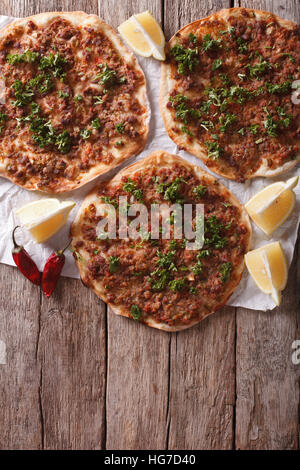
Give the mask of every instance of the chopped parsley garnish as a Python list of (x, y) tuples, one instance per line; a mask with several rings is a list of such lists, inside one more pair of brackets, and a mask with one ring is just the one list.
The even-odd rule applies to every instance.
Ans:
[(198, 292), (197, 288), (196, 288), (192, 286), (192, 288), (191, 286), (189, 292), (194, 295), (196, 295)]
[(247, 99), (252, 100), (254, 96), (256, 96), (260, 93), (260, 89), (252, 91), (247, 89), (240, 86), (232, 86), (229, 91), (229, 96), (235, 99), (239, 104), (243, 104)]
[(189, 48), (184, 48), (181, 44), (177, 44), (171, 48), (170, 52), (173, 56), (178, 64), (177, 70), (179, 74), (185, 74), (187, 71), (192, 72), (194, 71), (199, 62), (198, 55), (198, 48), (193, 49)]
[(17, 107), (21, 107), (26, 105), (30, 103), (33, 99), (34, 93), (33, 89), (32, 89), (26, 85), (23, 84), (20, 80), (16, 80), (13, 84), (12, 87), (14, 90), (15, 97), (16, 99), (12, 104)]
[(220, 111), (224, 111), (226, 109), (228, 102), (229, 92), (227, 89), (223, 88), (208, 88), (204, 91), (208, 96), (209, 99), (208, 103), (209, 105), (213, 104), (215, 106), (220, 108)]
[(71, 143), (71, 139), (69, 134), (66, 130), (59, 134), (57, 132), (53, 127), (50, 120), (47, 120), (39, 115), (40, 111), (40, 107), (37, 103), (31, 102), (31, 114), (21, 118), (18, 118), (19, 126), (23, 120), (23, 122), (29, 122), (29, 129), (32, 133), (32, 137), (35, 143), (39, 145), (42, 149), (43, 148), (50, 145), (55, 145), (61, 153), (67, 153), (70, 149)]
[(80, 136), (85, 140), (87, 140), (91, 135), (91, 130), (87, 129), (82, 129), (80, 132)]
[(279, 117), (283, 118), (279, 120), (278, 124), (284, 127), (284, 128), (288, 128), (291, 122), (292, 118), (293, 117), (289, 114), (286, 114), (285, 108), (279, 106), (275, 108), (277, 112)]
[(288, 94), (286, 93), (290, 92), (292, 83), (289, 79), (281, 84), (277, 84), (269, 83), (266, 84), (267, 91), (272, 94)]
[(221, 67), (223, 62), (222, 59), (217, 59), (213, 62), (212, 66), (212, 70), (214, 71)]
[(105, 65), (103, 69), (103, 63), (98, 66), (101, 68), (101, 72), (97, 74), (96, 79), (100, 81), (100, 84), (107, 86), (105, 87), (110, 87), (116, 84), (117, 80), (117, 76), (116, 71), (112, 69), (106, 64)]
[(125, 128), (124, 123), (120, 123), (116, 125), (115, 128), (118, 133), (123, 134), (125, 133)]
[(211, 121), (201, 121), (200, 124), (200, 126), (204, 128), (206, 131), (210, 131), (208, 130), (214, 128), (214, 123)]
[(214, 40), (210, 34), (206, 34), (203, 38), (203, 42), (202, 47), (205, 52), (209, 50), (215, 49), (221, 47), (221, 40), (220, 38), (216, 40), (215, 38)]
[(272, 69), (272, 65), (267, 61), (262, 59), (264, 58), (261, 55), (260, 62), (252, 66), (249, 64), (246, 65), (246, 69), (248, 69), (248, 71), (251, 77), (259, 78), (262, 75), (268, 70)]
[(179, 94), (178, 94), (174, 97), (169, 96), (169, 100), (172, 104), (173, 108), (177, 109), (176, 110), (176, 118), (180, 120), (186, 124), (188, 123), (189, 118), (194, 118), (196, 119), (201, 117), (201, 112), (200, 110), (196, 110), (192, 108), (189, 108), (188, 103), (187, 105), (188, 98), (183, 95)]
[(222, 81), (224, 85), (228, 85), (230, 82), (230, 80), (227, 74), (225, 73), (220, 73), (220, 78)]
[(61, 90), (58, 91), (58, 96), (61, 98), (65, 98), (69, 97), (69, 93), (68, 92), (64, 92)]
[(141, 310), (137, 305), (133, 304), (132, 306), (131, 304), (130, 311), (131, 315), (134, 320), (139, 321), (142, 315), (142, 311)]
[(197, 37), (192, 33), (189, 34), (189, 39), (191, 43), (195, 44), (197, 41)]
[(164, 199), (171, 202), (175, 202), (181, 204), (183, 201), (179, 193), (180, 184), (182, 183), (186, 183), (184, 179), (181, 177), (176, 177), (174, 181), (171, 183), (166, 184), (162, 183), (159, 184), (157, 188), (157, 192), (165, 194), (164, 195)]
[(129, 177), (127, 182), (123, 184), (123, 187), (124, 191), (125, 191), (132, 194), (137, 200), (142, 201), (143, 199), (143, 193), (141, 189), (137, 188), (137, 186), (135, 182), (130, 178)]
[(2, 123), (6, 120), (7, 120), (8, 117), (6, 113), (4, 113), (0, 112), (0, 123)]
[(231, 26), (229, 26), (227, 30), (219, 31), (219, 34), (223, 35), (226, 34), (230, 34), (231, 36), (233, 35), (235, 31), (235, 27)]
[(180, 291), (184, 288), (186, 283), (186, 279), (184, 278), (180, 278), (182, 279), (175, 279), (169, 282), (169, 285), (168, 283), (170, 290), (172, 290), (174, 292)]
[(111, 198), (107, 196), (101, 196), (101, 198), (100, 198), (104, 203), (112, 205), (114, 208), (118, 208), (118, 203), (116, 199)]
[(155, 291), (159, 291), (163, 290), (166, 286), (166, 285), (170, 278), (170, 274), (168, 270), (166, 269), (156, 269), (156, 270), (151, 273), (150, 272), (150, 277), (148, 279), (151, 284), (151, 288)]
[(65, 154), (69, 152), (71, 144), (71, 138), (69, 133), (67, 132), (69, 131), (64, 130), (63, 132), (56, 137), (56, 144), (60, 152)]
[(73, 100), (76, 102), (82, 101), (83, 99), (82, 95), (79, 94), (79, 95), (74, 96)]
[(294, 63), (295, 63), (295, 59), (293, 55), (290, 53), (282, 53), (282, 56), (284, 56), (288, 57), (291, 62)]
[(278, 123), (275, 121), (266, 108), (265, 109), (266, 114), (267, 112), (267, 116), (266, 120), (263, 121), (263, 123), (266, 129), (267, 134), (271, 136), (272, 137), (276, 137), (277, 135), (277, 131)]
[(97, 129), (99, 129), (101, 126), (100, 120), (99, 118), (95, 118), (94, 121), (93, 119), (91, 123), (92, 127), (92, 128)]
[(181, 132), (186, 134), (192, 137), (194, 135), (192, 131), (189, 130), (187, 126), (182, 126), (181, 128)]
[(93, 98), (95, 102), (95, 104), (102, 104), (104, 102), (102, 96), (100, 95), (96, 96), (93, 96)]
[(248, 50), (248, 44), (240, 37), (237, 38), (238, 51), (241, 53), (246, 53)]
[(225, 229), (228, 230), (229, 230), (232, 224), (234, 219), (232, 217), (231, 220), (225, 225)]
[(221, 277), (221, 281), (223, 282), (227, 282), (228, 281), (230, 277), (230, 273), (232, 268), (232, 266), (230, 262), (225, 262), (227, 263), (223, 263), (220, 268)]
[(228, 113), (223, 116), (220, 116), (219, 119), (220, 125), (221, 123), (220, 130), (221, 132), (225, 133), (230, 125), (234, 123), (237, 119), (236, 115)]
[(201, 260), (202, 256), (199, 254), (201, 253), (200, 251), (197, 255), (197, 263), (191, 268), (193, 273), (196, 275), (198, 275), (202, 274), (203, 268)]
[(200, 259), (204, 257), (210, 256), (210, 254), (211, 254), (209, 250), (205, 249), (207, 250), (199, 250), (198, 254), (197, 255), (197, 259)]
[(174, 257), (176, 253), (176, 250), (171, 250), (166, 253), (162, 253), (159, 251), (157, 251), (157, 255), (159, 259), (158, 258), (157, 265), (160, 267), (168, 269), (170, 271), (177, 271), (177, 269), (174, 263)]
[(203, 185), (199, 185), (199, 186), (193, 188), (193, 194), (194, 194), (198, 197), (200, 198), (204, 196), (204, 195), (207, 191), (207, 187)]
[(39, 55), (37, 52), (31, 51), (27, 49), (24, 53), (18, 54), (13, 54), (9, 53), (6, 58), (7, 62), (12, 65), (14, 65), (17, 63), (32, 63), (36, 61), (38, 59)]
[(39, 63), (39, 67), (41, 70), (50, 69), (55, 77), (60, 78), (62, 82), (63, 81), (66, 75), (64, 70), (64, 66), (68, 63), (66, 59), (61, 56), (59, 52), (55, 54), (51, 53), (47, 56), (42, 56)]
[(1, 133), (4, 127), (4, 120), (5, 122), (8, 118), (7, 114), (5, 113), (0, 112), (0, 133)]
[(120, 264), (120, 257), (110, 256), (108, 260), (109, 262), (109, 269), (110, 273), (114, 273), (118, 271)]
[(212, 160), (216, 160), (222, 155), (223, 151), (223, 150), (217, 142), (205, 142), (205, 146), (207, 147), (208, 153), (208, 157), (214, 159)]
[[(221, 233), (224, 228), (223, 224), (219, 222), (218, 218), (214, 215), (211, 216), (205, 220), (205, 236), (206, 234), (205, 243), (207, 245), (212, 245), (217, 249), (221, 249), (225, 247), (227, 243), (227, 239), (226, 238), (221, 236)], [(210, 234), (209, 236), (207, 235)]]
[(177, 241), (175, 240), (171, 240), (169, 246), (170, 249), (172, 250), (176, 250), (177, 248)]
[(256, 135), (258, 131), (259, 127), (259, 124), (253, 124), (249, 126), (249, 131), (254, 135)]
[(33, 79), (29, 80), (27, 87), (29, 87), (33, 89), (35, 88), (41, 94), (48, 93), (53, 87), (53, 82), (50, 74), (48, 73), (43, 72), (35, 77)]

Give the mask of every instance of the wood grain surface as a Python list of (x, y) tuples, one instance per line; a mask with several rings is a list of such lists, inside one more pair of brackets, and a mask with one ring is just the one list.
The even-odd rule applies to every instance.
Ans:
[[(190, 330), (169, 334), (151, 329), (105, 311), (107, 306), (77, 280), (62, 278), (52, 298), (48, 301), (13, 268), (0, 265), (0, 339), (7, 344), (7, 365), (0, 365), (0, 449), (299, 449), (299, 384), (300, 366), (292, 365), (292, 341), (300, 338), (300, 315), (299, 306), (300, 260), (297, 247), (282, 307), (271, 312), (262, 312), (226, 307)], [(0, 13), (17, 17), (30, 15), (45, 11), (80, 10), (97, 14), (115, 27), (135, 12), (149, 9), (161, 23), (167, 39), (188, 22), (204, 17), (221, 8), (244, 6), (271, 11), (300, 23), (300, 6), (297, 0), (282, 1), (160, 0), (77, 0), (68, 1), (40, 0), (5, 0), (0, 3)]]

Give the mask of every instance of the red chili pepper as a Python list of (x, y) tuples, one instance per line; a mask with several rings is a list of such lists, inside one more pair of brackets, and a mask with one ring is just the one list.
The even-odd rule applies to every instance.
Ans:
[(16, 226), (12, 233), (12, 237), (14, 245), (12, 252), (12, 256), (16, 265), (21, 273), (29, 280), (36, 285), (41, 285), (41, 274), (39, 271), (37, 266), (30, 256), (24, 248), (24, 247), (17, 244), (15, 240), (15, 230), (20, 226)]
[(55, 288), (59, 278), (62, 270), (65, 263), (65, 256), (63, 253), (69, 245), (70, 241), (67, 246), (62, 250), (56, 251), (51, 254), (45, 264), (42, 277), (42, 289), (46, 297), (49, 298), (53, 292)]

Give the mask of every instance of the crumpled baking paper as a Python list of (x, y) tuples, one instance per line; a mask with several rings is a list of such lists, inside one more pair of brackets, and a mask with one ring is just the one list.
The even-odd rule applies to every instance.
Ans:
[[(151, 109), (151, 115), (149, 136), (145, 149), (137, 157), (133, 158), (105, 175), (98, 178), (97, 182), (108, 178), (125, 166), (143, 158), (155, 150), (162, 149), (168, 152), (179, 155), (192, 163), (200, 166), (207, 170), (200, 160), (186, 152), (178, 149), (177, 145), (167, 136), (160, 114), (158, 100), (160, 80), (160, 63), (153, 59), (138, 57), (139, 62), (146, 76), (148, 93)], [(18, 223), (14, 210), (31, 201), (48, 196), (42, 193), (28, 191), (15, 185), (4, 178), (0, 178), (0, 262), (10, 265), (14, 265), (11, 254), (12, 245), (11, 236), (12, 229)], [(62, 200), (71, 199), (76, 201), (76, 205), (71, 212), (67, 223), (64, 228), (45, 244), (38, 245), (25, 230), (16, 232), (16, 239), (19, 239), (33, 258), (41, 271), (48, 257), (53, 250), (64, 247), (68, 240), (70, 226), (84, 198), (96, 183), (96, 180), (75, 191), (65, 193), (57, 198)], [(297, 200), (296, 207), (286, 222), (269, 237), (253, 224), (252, 248), (256, 248), (273, 241), (280, 240), (289, 265), (291, 264), (294, 248), (296, 242), (300, 216), (300, 183), (295, 190)], [(238, 287), (229, 300), (228, 305), (266, 311), (275, 307), (271, 297), (262, 293), (256, 286), (254, 282), (245, 269), (242, 279)], [(278, 178), (269, 179), (257, 178), (243, 184), (217, 177), (242, 203), (246, 203), (254, 194), (270, 183), (280, 180), (286, 180), (292, 176), (300, 174), (299, 164), (296, 168)], [(67, 277), (80, 278), (71, 252), (67, 249), (66, 256), (66, 262), (62, 274)], [(11, 22), (15, 18), (0, 16), (0, 28)]]

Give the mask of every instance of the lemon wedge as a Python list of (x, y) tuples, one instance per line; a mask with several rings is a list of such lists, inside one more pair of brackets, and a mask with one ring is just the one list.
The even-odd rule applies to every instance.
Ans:
[(156, 60), (165, 61), (165, 53), (164, 49), (165, 43), (165, 38), (160, 26), (148, 10), (144, 12), (132, 16), (118, 27), (118, 31), (127, 44), (132, 48), (135, 53), (144, 57), (148, 57), (153, 56)]
[(261, 291), (267, 294), (271, 294), (274, 301), (277, 306), (281, 304), (281, 292), (286, 286), (288, 275), (288, 269), (286, 260), (280, 242), (278, 241), (263, 246), (263, 247), (250, 251), (245, 256), (245, 262), (248, 270), (251, 276)]
[(38, 243), (44, 242), (50, 238), (53, 235), (59, 231), (66, 222), (70, 211), (75, 206), (75, 202), (71, 201), (65, 201), (61, 202), (57, 199), (53, 198), (48, 198), (35, 201), (29, 203), (15, 211), (20, 221), (21, 225), (27, 229)]
[(245, 207), (250, 216), (256, 224), (262, 230), (268, 235), (272, 234), (290, 215), (295, 206), (296, 198), (293, 189), (298, 184), (298, 175), (284, 182), (277, 182), (269, 185), (259, 192), (248, 201)]

